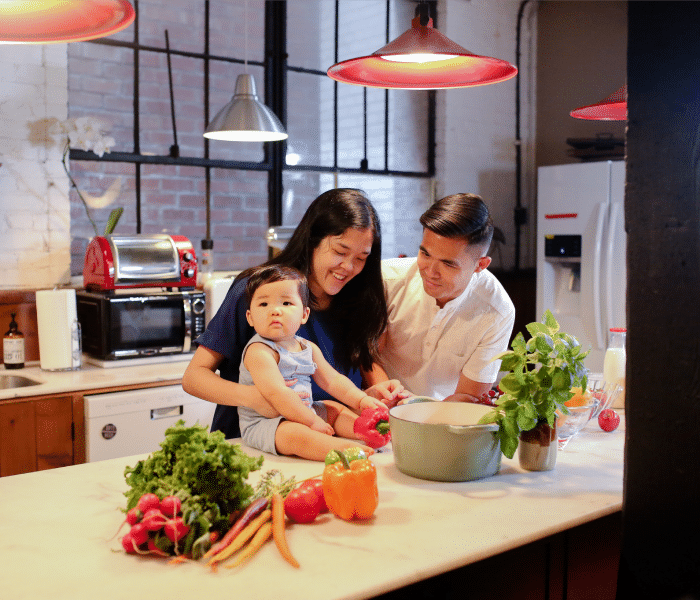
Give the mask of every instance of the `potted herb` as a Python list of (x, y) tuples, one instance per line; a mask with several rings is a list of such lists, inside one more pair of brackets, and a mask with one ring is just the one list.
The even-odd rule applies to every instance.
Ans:
[[(493, 412), (483, 416), (481, 423), (498, 423), (499, 429), (498, 434), (503, 454), (509, 458), (513, 457), (521, 441), (520, 458), (522, 467), (532, 470), (548, 470), (553, 468), (556, 458), (557, 440), (555, 430), (556, 410), (569, 415), (565, 402), (572, 398), (572, 386), (581, 386), (583, 393), (587, 387), (587, 370), (582, 363), (587, 354), (574, 336), (560, 331), (558, 323), (551, 312), (547, 309), (541, 322), (530, 323), (526, 327), (531, 337), (526, 341), (522, 333), (518, 333), (511, 344), (512, 350), (505, 351), (494, 359), (502, 359), (501, 370), (509, 372), (498, 382), (502, 394), (497, 400)], [(533, 460), (540, 462), (534, 465)]]

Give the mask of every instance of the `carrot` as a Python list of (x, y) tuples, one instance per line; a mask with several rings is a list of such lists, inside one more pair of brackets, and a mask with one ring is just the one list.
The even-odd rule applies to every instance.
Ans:
[(222, 561), (228, 558), (245, 544), (260, 528), (263, 524), (270, 520), (271, 516), (271, 510), (266, 509), (243, 529), (235, 539), (223, 550), (211, 558), (207, 564), (213, 566)]
[(272, 534), (273, 526), (270, 522), (265, 522), (258, 530), (250, 542), (246, 547), (237, 557), (233, 563), (226, 565), (227, 568), (233, 568), (239, 565), (254, 555), (262, 546)]
[(259, 498), (250, 504), (236, 521), (226, 534), (205, 553), (202, 558), (206, 560), (212, 556), (217, 554), (226, 548), (249, 523), (267, 508), (268, 502), (267, 498)]
[(292, 554), (288, 546), (285, 533), (285, 523), (284, 500), (278, 492), (272, 495), (272, 528), (274, 541), (282, 557), (294, 567), (299, 568), (299, 564)]

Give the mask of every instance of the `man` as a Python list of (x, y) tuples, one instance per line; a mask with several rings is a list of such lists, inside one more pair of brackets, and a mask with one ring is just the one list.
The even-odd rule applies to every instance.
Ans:
[(383, 260), (383, 272), (389, 315), (389, 323), (383, 339), (381, 353), (383, 370), (376, 368), (367, 378), (371, 385), (385, 378), (398, 379), (411, 393), (451, 401), (474, 401), (490, 390), (497, 378), (500, 362), (491, 360), (507, 348), (514, 322), (515, 310), (512, 302), (498, 280), (486, 270), (492, 260), (487, 255), (493, 233), (493, 226), (488, 209), (480, 197), (472, 194), (455, 194), (439, 200), (422, 215), (423, 235), (417, 258)]

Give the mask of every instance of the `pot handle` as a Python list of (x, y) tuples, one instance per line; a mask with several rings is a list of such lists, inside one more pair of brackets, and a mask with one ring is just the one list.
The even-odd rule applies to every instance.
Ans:
[(469, 426), (447, 425), (447, 429), (452, 433), (459, 435), (466, 433), (469, 429), (470, 426)]

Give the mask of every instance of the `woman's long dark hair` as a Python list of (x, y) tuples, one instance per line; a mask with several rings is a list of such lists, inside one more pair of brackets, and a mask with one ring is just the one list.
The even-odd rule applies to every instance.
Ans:
[[(335, 358), (341, 366), (368, 369), (378, 360), (378, 340), (387, 323), (387, 310), (381, 274), (381, 231), (378, 215), (367, 197), (360, 190), (339, 188), (324, 192), (311, 203), (286, 246), (279, 254), (264, 264), (279, 264), (295, 267), (308, 277), (311, 272), (313, 253), (325, 237), (342, 235), (347, 229), (372, 229), (373, 241), (370, 253), (361, 272), (351, 279), (331, 300), (330, 311), (339, 326), (343, 343), (335, 346)], [(247, 277), (251, 268), (240, 273), (237, 279)]]

